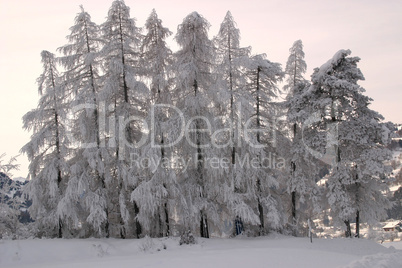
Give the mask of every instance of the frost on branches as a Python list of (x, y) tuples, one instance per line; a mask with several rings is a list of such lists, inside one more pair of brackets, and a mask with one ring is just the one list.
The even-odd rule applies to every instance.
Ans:
[(39, 85), (39, 93), (41, 97), (37, 108), (24, 115), (23, 120), (25, 129), (32, 131), (31, 140), (20, 150), (27, 155), (30, 161), (29, 170), (31, 177), (31, 183), (28, 183), (27, 192), (33, 203), (29, 210), (32, 215), (49, 236), (55, 236), (62, 237), (63, 227), (63, 213), (58, 209), (58, 205), (65, 192), (67, 182), (68, 166), (67, 159), (69, 144), (66, 135), (67, 130), (65, 124), (66, 115), (68, 108), (66, 101), (65, 89), (62, 85), (59, 74), (56, 68), (55, 55), (47, 51), (42, 51), (41, 55), (44, 71), (37, 81)]
[(334, 218), (346, 224), (346, 236), (351, 236), (350, 221), (354, 216), (356, 223), (356, 236), (359, 236), (359, 221), (369, 222), (376, 221), (386, 216), (386, 209), (390, 207), (390, 202), (382, 193), (385, 189), (382, 179), (389, 175), (390, 171), (383, 162), (391, 157), (386, 147), (388, 140), (389, 130), (386, 125), (380, 122), (383, 118), (382, 116), (368, 107), (372, 100), (363, 94), (365, 90), (356, 83), (360, 80), (365, 80), (358, 66), (359, 57), (349, 57), (351, 50), (340, 50), (325, 64), (315, 70), (312, 76), (312, 84), (307, 93), (313, 108), (320, 112), (322, 120), (313, 127), (318, 128), (332, 129), (334, 152), (331, 171), (327, 178), (328, 187), (326, 196)]
[[(363, 76), (357, 66), (359, 58), (349, 57), (350, 51), (341, 49), (330, 61), (315, 70), (310, 82), (303, 78), (306, 67), (301, 39), (294, 43), (284, 72), (279, 63), (270, 61), (265, 54), (252, 55), (250, 47), (241, 46), (239, 30), (231, 13), (227, 12), (216, 36), (211, 40), (208, 35), (210, 24), (201, 14), (194, 12), (185, 17), (173, 37), (179, 48), (173, 52), (168, 45), (168, 39), (172, 34), (153, 9), (141, 30), (130, 16), (130, 8), (121, 0), (115, 0), (108, 12), (106, 22), (97, 26), (82, 6), (67, 37), (68, 43), (58, 49), (59, 57), (47, 51), (42, 52), (43, 73), (38, 79), (40, 98), (37, 108), (27, 113), (23, 119), (25, 129), (32, 132), (31, 140), (20, 150), (30, 159), (30, 181), (25, 191), (33, 201), (30, 211), (36, 222), (37, 236), (54, 237), (102, 237), (131, 238), (194, 234), (205, 238), (213, 236), (229, 237), (240, 234), (263, 235), (273, 230), (287, 232), (289, 228), (295, 235), (299, 235), (309, 219), (329, 208), (335, 220), (348, 226), (353, 217), (358, 222), (368, 222), (380, 219), (390, 204), (382, 194), (381, 180), (389, 175), (384, 163), (390, 156), (386, 148), (389, 131), (381, 116), (368, 108), (371, 101), (357, 83)], [(286, 102), (278, 103), (282, 93), (278, 85), (285, 78)], [(317, 180), (326, 181), (327, 187), (317, 185)], [(330, 170), (324, 178), (322, 170)]]

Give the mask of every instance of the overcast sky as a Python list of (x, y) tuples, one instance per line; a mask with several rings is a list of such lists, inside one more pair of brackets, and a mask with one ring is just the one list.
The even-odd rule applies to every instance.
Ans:
[[(402, 66), (402, 1), (398, 0), (377, 1), (371, 0), (339, 0), (335, 1), (309, 0), (300, 1), (272, 0), (205, 0), (201, 1), (183, 0), (126, 0), (125, 2), (131, 9), (131, 17), (136, 18), (138, 26), (142, 27), (151, 11), (154, 7), (164, 25), (174, 33), (184, 17), (193, 11), (197, 11), (211, 23), (210, 37), (215, 36), (227, 11), (230, 10), (242, 34), (241, 46), (252, 46), (252, 54), (266, 53), (269, 60), (280, 63), (284, 66), (289, 55), (289, 49), (295, 40), (302, 39), (304, 46), (305, 58), (308, 68), (305, 77), (309, 79), (313, 69), (322, 65), (341, 49), (350, 49), (353, 56), (359, 56), (361, 60), (359, 66), (367, 80), (360, 83), (366, 90), (366, 95), (374, 99), (371, 108), (381, 113), (387, 121), (402, 123)], [(40, 53), (44, 49), (55, 53), (58, 47), (65, 45), (67, 35), (81, 4), (92, 17), (93, 21), (99, 24), (103, 23), (112, 1), (94, 0), (71, 0), (65, 1), (43, 0), (0, 0), (0, 100), (0, 154), (7, 153), (7, 158), (18, 154), (20, 149), (29, 139), (29, 134), (22, 129), (22, 116), (37, 105), (38, 97), (36, 79), (42, 72)], [(25, 156), (19, 156), (18, 161), (22, 167), (13, 175), (27, 177), (28, 162)]]

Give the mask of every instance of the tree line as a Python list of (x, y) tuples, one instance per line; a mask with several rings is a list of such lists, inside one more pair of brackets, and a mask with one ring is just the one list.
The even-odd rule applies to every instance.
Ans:
[[(47, 51), (42, 51), (43, 72), (38, 79), (40, 99), (37, 107), (23, 117), (24, 129), (32, 132), (31, 140), (20, 150), (30, 158), (30, 181), (25, 191), (33, 202), (29, 210), (38, 229), (38, 236), (57, 237), (116, 237), (167, 236), (190, 231), (204, 238), (213, 235), (230, 236), (243, 232), (253, 235), (263, 235), (272, 230), (299, 235), (308, 218), (315, 218), (327, 211), (332, 215), (334, 224), (344, 224), (347, 236), (351, 236), (350, 220), (369, 222), (382, 218), (391, 203), (382, 195), (385, 185), (381, 182), (388, 177), (390, 170), (383, 162), (391, 157), (387, 147), (391, 124), (382, 122), (382, 116), (369, 108), (371, 99), (363, 95), (364, 90), (356, 83), (364, 78), (357, 66), (359, 57), (350, 57), (350, 50), (340, 50), (327, 63), (315, 69), (310, 82), (302, 76), (306, 71), (302, 40), (294, 42), (284, 71), (279, 63), (269, 61), (265, 54), (251, 55), (251, 47), (240, 47), (240, 32), (230, 12), (226, 14), (218, 33), (212, 40), (208, 36), (209, 22), (197, 12), (190, 13), (178, 27), (174, 38), (180, 48), (175, 53), (167, 46), (166, 39), (174, 33), (163, 26), (154, 9), (142, 29), (138, 28), (123, 0), (115, 0), (109, 10), (106, 22), (96, 25), (82, 6), (68, 35), (68, 44), (58, 48), (59, 56)], [(277, 101), (285, 93), (286, 100)], [(279, 87), (284, 78), (285, 87)]]

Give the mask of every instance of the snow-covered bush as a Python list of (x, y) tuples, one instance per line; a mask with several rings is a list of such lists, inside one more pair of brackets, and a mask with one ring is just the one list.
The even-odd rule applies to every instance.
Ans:
[(142, 251), (146, 252), (152, 249), (155, 245), (152, 239), (153, 238), (150, 238), (147, 234), (142, 240), (139, 246), (139, 249)]
[(381, 243), (388, 241), (392, 241), (391, 242), (398, 238), (398, 232), (396, 231), (385, 231), (381, 229), (379, 230), (374, 230), (370, 228), (368, 231), (367, 236), (367, 238)]
[(188, 231), (183, 233), (180, 237), (180, 241), (179, 243), (180, 245), (187, 244), (196, 244), (196, 241), (191, 231), (189, 229)]
[(140, 251), (147, 252), (152, 252), (150, 253), (157, 251), (166, 250), (167, 248), (167, 246), (163, 243), (158, 240), (152, 238), (147, 235), (141, 240), (141, 242), (139, 246)]
[(104, 245), (100, 244), (93, 244), (92, 247), (93, 250), (98, 257), (102, 257), (109, 254), (108, 251), (108, 247)]

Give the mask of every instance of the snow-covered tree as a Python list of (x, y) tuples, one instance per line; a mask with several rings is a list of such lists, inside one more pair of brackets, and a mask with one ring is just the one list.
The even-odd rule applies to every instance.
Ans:
[(319, 160), (314, 157), (308, 150), (309, 143), (310, 139), (308, 129), (305, 129), (305, 123), (314, 111), (310, 106), (309, 100), (305, 95), (311, 85), (306, 82), (302, 82), (295, 85), (290, 91), (285, 102), (287, 110), (287, 122), (290, 126), (291, 135), (286, 135), (292, 139), (292, 143), (288, 153), (288, 159), (290, 159), (290, 169), (287, 170), (286, 181), (287, 192), (291, 195), (291, 222), (294, 236), (298, 234), (298, 228), (303, 221), (307, 221), (308, 214), (306, 210), (297, 212), (298, 207), (301, 208), (301, 203), (306, 207), (312, 208), (316, 211), (320, 209), (318, 205), (320, 200), (319, 190), (315, 182), (316, 177), (319, 172), (319, 168), (325, 167), (325, 164), (319, 164)]
[[(58, 58), (65, 70), (63, 77), (72, 100), (70, 109), (74, 112), (71, 122), (70, 138), (78, 142), (73, 152), (74, 156), (70, 159), (71, 175), (65, 195), (59, 204), (60, 211), (72, 220), (73, 227), (82, 223), (84, 229), (86, 221), (97, 232), (104, 236), (109, 237), (108, 222), (107, 196), (105, 178), (105, 169), (103, 161), (108, 152), (101, 144), (102, 133), (99, 120), (100, 112), (99, 92), (102, 87), (99, 74), (100, 64), (98, 54), (100, 45), (99, 28), (91, 19), (90, 15), (81, 7), (81, 11), (75, 18), (75, 24), (70, 29), (71, 33), (66, 37), (70, 43), (58, 49), (65, 56)], [(87, 212), (84, 219), (79, 219), (77, 203)]]
[(169, 144), (167, 133), (169, 133), (169, 115), (168, 110), (162, 108), (173, 104), (170, 92), (172, 81), (170, 67), (172, 63), (172, 52), (167, 46), (165, 39), (172, 34), (167, 28), (163, 27), (162, 22), (158, 17), (156, 11), (153, 9), (146, 22), (145, 27), (146, 32), (144, 36), (141, 48), (141, 64), (143, 68), (143, 75), (149, 83), (152, 96), (149, 107), (148, 122), (151, 122), (151, 138), (154, 140), (142, 148), (141, 154), (137, 158), (152, 159), (155, 164), (149, 168), (143, 168), (142, 174), (137, 186), (131, 195), (131, 199), (137, 203), (140, 209), (137, 218), (147, 232), (152, 236), (168, 236), (171, 228), (170, 219), (174, 208), (173, 204), (174, 198), (178, 190), (175, 173), (172, 169), (162, 164), (165, 160), (169, 159), (170, 149), (166, 144)]
[(318, 173), (316, 169), (316, 160), (306, 150), (301, 130), (304, 122), (310, 116), (311, 112), (307, 98), (303, 95), (308, 89), (310, 85), (303, 77), (307, 66), (304, 60), (303, 44), (301, 40), (296, 40), (290, 50), (290, 54), (286, 65), (285, 72), (287, 76), (286, 83), (284, 90), (288, 92), (286, 100), (287, 118), (289, 126), (289, 135), (292, 140), (292, 145), (289, 152), (290, 162), (290, 173), (287, 182), (287, 189), (291, 196), (291, 223), (294, 229), (293, 232), (297, 236), (297, 224), (301, 218), (297, 214), (297, 194), (299, 197), (299, 202), (311, 201), (317, 198), (317, 190), (315, 184), (314, 175)]
[[(233, 124), (235, 124), (235, 108), (236, 102), (247, 103), (251, 100), (247, 98), (247, 92), (245, 89), (246, 80), (245, 73), (245, 66), (248, 65), (251, 47), (240, 47), (240, 32), (236, 25), (232, 14), (228, 11), (220, 27), (218, 34), (214, 39), (217, 49), (217, 58), (218, 60), (216, 68), (216, 72), (218, 76), (223, 82), (220, 92), (223, 96), (219, 101), (224, 102), (224, 107), (227, 111)], [(235, 154), (235, 146), (232, 146), (232, 162), (234, 162)], [(226, 103), (227, 96), (230, 96), (230, 102)], [(234, 131), (232, 131), (232, 143), (234, 139)]]
[[(266, 228), (265, 219), (267, 219), (274, 228), (280, 226), (280, 214), (278, 210), (277, 202), (269, 189), (279, 186), (273, 175), (273, 171), (277, 168), (273, 166), (264, 169), (263, 161), (269, 156), (275, 155), (276, 139), (275, 135), (276, 127), (276, 119), (278, 116), (278, 108), (274, 102), (275, 98), (281, 93), (276, 84), (284, 77), (279, 63), (273, 63), (266, 59), (264, 54), (258, 55), (252, 57), (248, 67), (248, 89), (254, 98), (253, 104), (254, 108), (254, 114), (249, 120), (248, 127), (256, 130), (255, 134), (246, 136), (247, 145), (249, 154), (258, 158), (261, 166), (260, 168), (252, 168), (246, 176), (251, 182), (252, 187), (247, 190), (252, 193), (257, 204), (260, 226), (260, 234), (264, 233)], [(264, 208), (268, 213), (264, 214)]]
[(138, 237), (141, 232), (141, 227), (135, 217), (138, 213), (138, 205), (129, 201), (130, 187), (135, 187), (138, 176), (136, 168), (130, 166), (130, 156), (133, 152), (137, 142), (141, 140), (142, 134), (141, 123), (135, 118), (143, 118), (146, 107), (146, 101), (148, 97), (148, 90), (145, 85), (137, 80), (141, 72), (139, 64), (139, 57), (141, 37), (139, 30), (136, 26), (134, 19), (130, 18), (130, 8), (121, 0), (117, 0), (112, 3), (106, 22), (101, 25), (101, 37), (105, 42), (100, 54), (103, 65), (103, 87), (100, 94), (108, 109), (106, 116), (109, 120), (109, 137), (108, 144), (110, 157), (105, 160), (106, 167), (105, 177), (109, 184), (110, 207), (109, 212), (110, 235), (124, 237), (134, 235)]
[[(378, 220), (386, 215), (386, 209), (390, 207), (390, 203), (383, 195), (385, 184), (380, 182), (390, 172), (383, 163), (391, 156), (385, 146), (389, 135), (388, 127), (380, 122), (384, 118), (368, 107), (371, 99), (362, 94), (365, 90), (356, 82), (365, 78), (356, 64), (361, 60), (357, 57), (347, 57), (351, 54), (350, 50), (340, 50), (326, 63), (319, 68), (316, 68), (312, 76), (312, 84), (308, 92), (309, 97), (312, 107), (321, 115), (321, 119), (316, 121), (317, 129), (326, 130), (327, 138), (326, 150), (332, 150), (332, 168), (327, 180), (328, 188), (327, 198), (335, 219), (346, 224), (346, 236), (351, 236), (350, 221), (352, 217), (356, 217), (357, 225), (357, 237), (359, 233), (359, 227), (360, 219), (369, 222)], [(316, 144), (323, 143), (317, 140)]]
[(304, 54), (302, 40), (296, 40), (293, 44), (289, 50), (290, 54), (286, 63), (285, 72), (287, 76), (286, 81), (284, 88), (285, 91), (290, 91), (299, 83), (305, 82), (303, 75), (306, 72), (307, 66), (306, 62), (304, 60), (305, 52)]
[(383, 193), (389, 191), (388, 187), (383, 180), (389, 177), (392, 169), (385, 165), (385, 162), (392, 158), (391, 153), (386, 147), (389, 141), (389, 129), (386, 124), (379, 122), (384, 119), (380, 114), (368, 108), (369, 98), (365, 96), (361, 96), (363, 100), (360, 100), (355, 115), (350, 120), (339, 126), (339, 133), (344, 137), (340, 144), (339, 149), (347, 152), (343, 154), (341, 152), (341, 160), (349, 163), (349, 179), (346, 188), (350, 196), (355, 217), (356, 227), (355, 237), (360, 237), (360, 223), (363, 222), (371, 224), (379, 221), (385, 219), (387, 215), (386, 210), (392, 207), (390, 201)]
[(6, 154), (1, 154), (0, 157), (0, 172), (10, 177), (13, 170), (17, 170), (19, 168), (19, 164), (16, 164), (16, 157), (11, 157), (7, 163), (2, 162), (4, 161), (3, 158), (4, 158)]
[(9, 237), (16, 238), (17, 229), (20, 225), (18, 217), (19, 217), (20, 213), (19, 207), (23, 201), (16, 194), (17, 182), (11, 179), (12, 175), (12, 171), (18, 169), (19, 165), (14, 163), (16, 162), (16, 157), (11, 157), (10, 160), (5, 164), (3, 158), (6, 154), (2, 154), (0, 157), (0, 238), (4, 238)]
[(188, 207), (183, 209), (183, 218), (184, 224), (188, 229), (194, 221), (200, 223), (200, 233), (201, 237), (209, 237), (208, 220), (212, 220), (216, 219), (216, 209), (211, 201), (211, 196), (215, 194), (218, 184), (211, 176), (207, 175), (207, 171), (213, 172), (217, 170), (208, 169), (205, 162), (205, 156), (212, 157), (212, 147), (210, 137), (214, 122), (214, 101), (211, 97), (213, 94), (213, 78), (211, 74), (215, 57), (215, 50), (212, 42), (208, 37), (208, 30), (210, 26), (206, 19), (196, 12), (193, 12), (186, 17), (178, 27), (175, 39), (180, 47), (179, 51), (175, 54), (175, 59), (176, 87), (175, 92), (178, 96), (178, 106), (181, 110), (187, 123), (186, 127), (188, 135), (179, 143), (181, 157), (184, 159), (192, 159), (191, 167), (181, 174), (182, 191)]
[(47, 51), (42, 51), (41, 55), (44, 71), (37, 81), (39, 85), (39, 93), (41, 97), (37, 108), (24, 115), (23, 119), (24, 129), (33, 132), (31, 139), (27, 144), (22, 147), (21, 151), (26, 154), (30, 162), (29, 171), (31, 179), (27, 187), (27, 192), (32, 200), (32, 205), (29, 210), (38, 223), (52, 235), (56, 235), (62, 238), (63, 220), (63, 215), (58, 211), (57, 206), (64, 194), (69, 174), (68, 166), (66, 161), (68, 157), (68, 142), (65, 123), (67, 107), (66, 98), (64, 91), (58, 72), (56, 68), (55, 55)]
[(163, 27), (161, 18), (160, 20), (154, 8), (146, 21), (145, 26), (146, 33), (143, 38), (141, 48), (141, 63), (145, 77), (150, 80), (150, 88), (152, 95), (153, 103), (166, 103), (170, 101), (169, 90), (171, 82), (171, 76), (169, 66), (173, 63), (172, 52), (167, 46), (166, 39), (173, 33), (167, 28)]
[[(250, 223), (254, 223), (256, 218), (250, 206), (245, 205), (243, 198), (244, 196), (238, 188), (239, 181), (244, 179), (243, 169), (236, 162), (241, 159), (236, 159), (236, 156), (241, 156), (241, 146), (239, 140), (244, 139), (243, 135), (238, 135), (239, 131), (238, 126), (244, 123), (238, 120), (242, 118), (247, 118), (252, 112), (252, 105), (253, 99), (246, 87), (247, 81), (246, 72), (250, 57), (251, 47), (240, 47), (240, 32), (230, 11), (229, 10), (220, 26), (218, 34), (214, 39), (215, 44), (217, 48), (217, 64), (215, 70), (219, 87), (219, 96), (217, 96), (219, 103), (220, 115), (222, 119), (222, 128), (229, 128), (229, 133), (225, 138), (230, 141), (230, 145), (220, 149), (221, 157), (230, 157), (231, 161), (231, 165), (229, 169), (221, 169), (221, 176), (226, 176), (225, 193), (222, 205), (226, 204), (229, 214), (235, 221), (234, 226), (238, 224), (242, 225), (241, 220)], [(241, 215), (235, 214), (237, 210)], [(242, 230), (237, 229), (237, 232)]]

